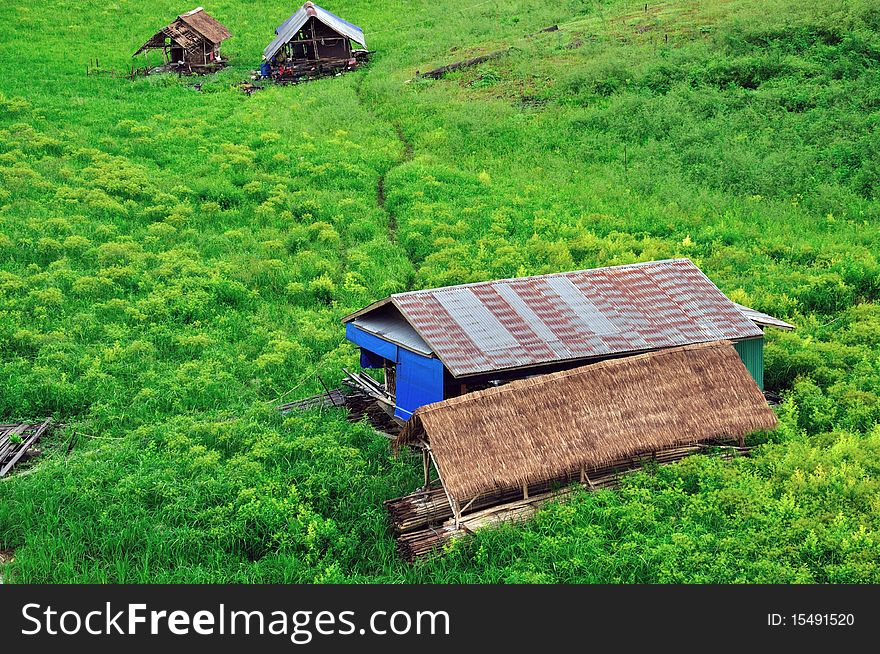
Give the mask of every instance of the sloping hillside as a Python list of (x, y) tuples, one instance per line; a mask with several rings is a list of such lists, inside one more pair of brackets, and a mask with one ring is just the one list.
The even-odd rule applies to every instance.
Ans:
[[(744, 582), (880, 582), (880, 307), (880, 159), (880, 12), (875, 3), (714, 0), (681, 2), (480, 0), (452, 8), (428, 2), (341, 0), (326, 7), (363, 27), (374, 59), (364, 70), (301, 85), (265, 88), (249, 96), (239, 91), (277, 25), (296, 8), (288, 3), (218, 0), (206, 8), (234, 33), (223, 46), (232, 66), (210, 78), (159, 76), (133, 79), (85, 71), (97, 57), (104, 71), (125, 71), (140, 43), (186, 8), (172, 2), (7, 0), (0, 9), (4, 32), (0, 40), (0, 419), (54, 418), (63, 425), (29, 469), (0, 482), (0, 550), (15, 551), (3, 577), (22, 582)], [(753, 458), (726, 463), (699, 457), (628, 480), (619, 491), (604, 491), (544, 509), (528, 526), (487, 531), (433, 560), (411, 567), (397, 560), (381, 502), (419, 485), (419, 463), (390, 456), (386, 439), (330, 410), (281, 417), (272, 407), (336, 383), (358, 357), (344, 339), (339, 317), (382, 296), (405, 289), (679, 256), (690, 257), (734, 300), (796, 323), (796, 333), (768, 333), (767, 386), (782, 394), (781, 427)], [(416, 78), (416, 72), (509, 47), (507, 54), (434, 80)]]

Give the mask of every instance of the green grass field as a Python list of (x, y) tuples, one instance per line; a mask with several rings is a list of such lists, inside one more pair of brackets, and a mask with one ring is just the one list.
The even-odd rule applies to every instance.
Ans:
[[(210, 78), (155, 76), (133, 80), (85, 73), (90, 59), (122, 72), (143, 40), (190, 6), (176, 2), (6, 0), (0, 7), (0, 414), (3, 420), (53, 417), (66, 426), (45, 443), (44, 456), (0, 483), (0, 549), (16, 552), (3, 577), (21, 582), (880, 582), (880, 8), (875, 1), (714, 0), (646, 3), (623, 0), (424, 2), (325, 0), (324, 7), (363, 27), (374, 56), (368, 68), (339, 77), (245, 94), (235, 87), (254, 69), (275, 28), (297, 7), (292, 2), (214, 0), (205, 8), (234, 32), (223, 48), (232, 66)], [(386, 439), (330, 410), (281, 417), (272, 407), (337, 383), (358, 356), (345, 339), (339, 317), (389, 293), (415, 288), (679, 256), (691, 257), (732, 299), (796, 323), (796, 333), (768, 332), (767, 387), (783, 394), (779, 427), (751, 458), (727, 463), (703, 457), (629, 477), (619, 491), (602, 491), (546, 508), (529, 525), (484, 531), (413, 567), (397, 560), (381, 502), (420, 484), (420, 463), (391, 456)], [(420, 71), (509, 46), (510, 54), (436, 80), (410, 80)], [(561, 30), (527, 37), (554, 23)]]

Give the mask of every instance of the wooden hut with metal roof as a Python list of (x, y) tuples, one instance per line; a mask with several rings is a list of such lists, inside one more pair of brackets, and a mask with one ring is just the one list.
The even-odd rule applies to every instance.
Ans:
[(219, 67), (223, 64), (220, 54), (220, 46), (222, 42), (231, 37), (231, 33), (221, 23), (211, 16), (201, 7), (197, 8), (181, 15), (160, 30), (135, 52), (134, 56), (155, 49), (162, 50), (168, 68), (183, 69), (197, 72)]
[(301, 74), (319, 74), (341, 69), (354, 68), (367, 54), (365, 36), (361, 28), (311, 2), (307, 2), (275, 30), (276, 37), (263, 51), (262, 76), (295, 77)]
[[(589, 363), (676, 347), (722, 340), (730, 341), (755, 383), (755, 391), (763, 389), (763, 327), (794, 328), (788, 323), (732, 302), (689, 259), (675, 259), (470, 284), (395, 294), (345, 317), (346, 337), (360, 348), (361, 367), (384, 369), (387, 408), (400, 421), (409, 420), (420, 407), (522, 378), (570, 369)], [(699, 386), (699, 376), (691, 381)]]

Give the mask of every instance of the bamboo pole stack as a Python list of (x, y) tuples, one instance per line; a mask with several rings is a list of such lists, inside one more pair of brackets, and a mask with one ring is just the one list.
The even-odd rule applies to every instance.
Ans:
[[(451, 508), (443, 489), (436, 486), (384, 502), (397, 540), (397, 551), (402, 558), (409, 561), (427, 555), (450, 540), (472, 533), (480, 528), (504, 522), (519, 522), (529, 519), (547, 502), (568, 499), (573, 491), (582, 488), (593, 490), (616, 487), (623, 475), (651, 463), (666, 464), (677, 461), (691, 454), (708, 451), (712, 446), (692, 445), (662, 451), (640, 458), (633, 457), (603, 468), (589, 471), (582, 482), (580, 470), (565, 478), (528, 486), (530, 496), (525, 499), (521, 488), (475, 498), (469, 507), (471, 512), (463, 514), (457, 529)], [(748, 454), (750, 448), (729, 446), (717, 447), (717, 455), (725, 459)]]

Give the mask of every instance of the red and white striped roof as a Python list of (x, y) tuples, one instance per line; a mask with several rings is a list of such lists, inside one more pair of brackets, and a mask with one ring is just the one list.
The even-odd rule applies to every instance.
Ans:
[(760, 337), (763, 331), (732, 302), (689, 259), (674, 259), (562, 273), (468, 284), (396, 294), (344, 318), (344, 322), (369, 322), (369, 314), (390, 302), (456, 378), (567, 361), (604, 357), (717, 340), (737, 340)]

